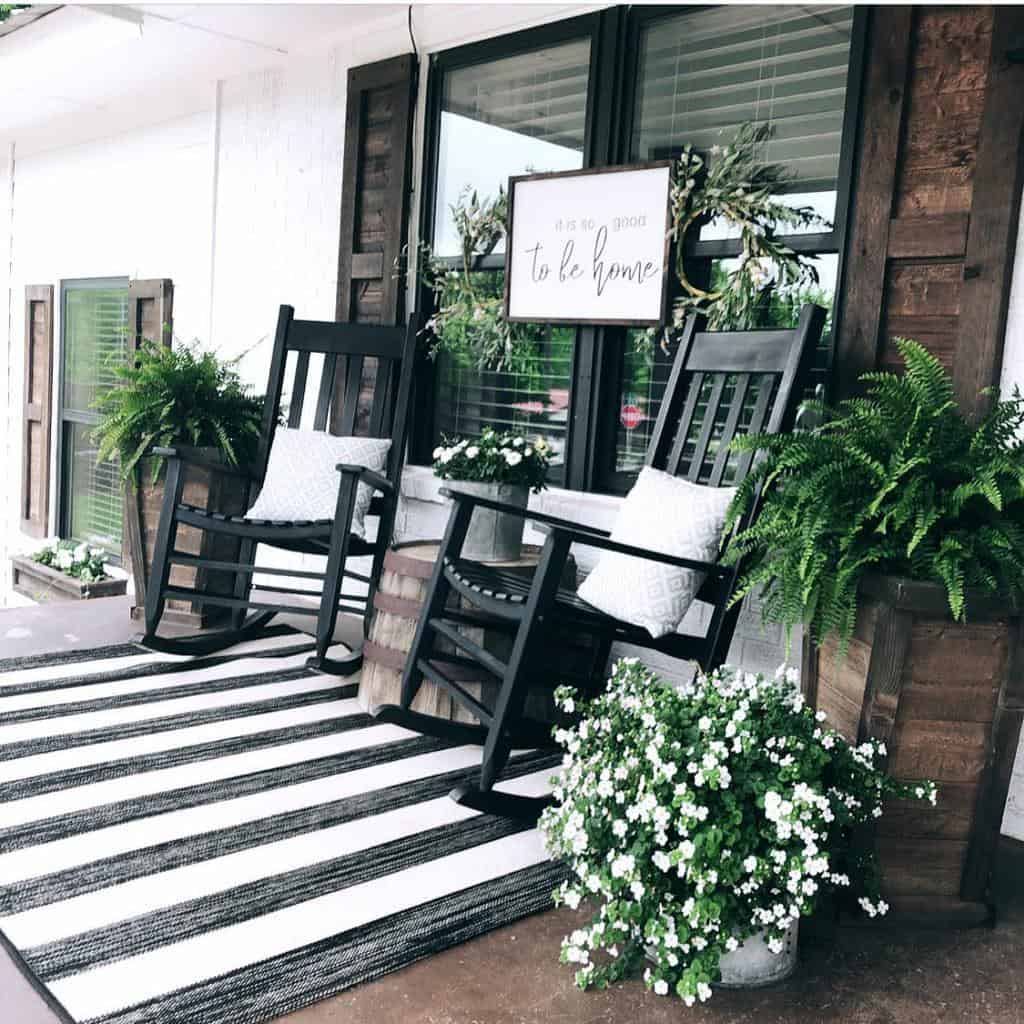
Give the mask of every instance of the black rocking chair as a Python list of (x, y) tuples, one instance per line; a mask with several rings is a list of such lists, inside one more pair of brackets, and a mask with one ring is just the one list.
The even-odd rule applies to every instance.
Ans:
[[(349, 676), (361, 667), (360, 649), (341, 659), (327, 658), (339, 610), (361, 614), (367, 632), (375, 590), (394, 524), (404, 455), (416, 339), (415, 317), (404, 327), (297, 320), (291, 306), (280, 307), (256, 462), (251, 468), (231, 467), (204, 461), (178, 449), (154, 449), (167, 459), (165, 490), (145, 604), (145, 633), (140, 642), (154, 651), (205, 656), (259, 635), (275, 615), (284, 612), (317, 616), (316, 651), (308, 664), (328, 673)], [(184, 466), (190, 464), (244, 478), (250, 507), (264, 479), (290, 364), (295, 363), (287, 426), (300, 427), (310, 361), (311, 353), (324, 355), (313, 428), (348, 436), (359, 433), (392, 440), (385, 475), (354, 465), (338, 464), (339, 486), (335, 518), (328, 520), (283, 522), (213, 514), (182, 502)], [(229, 628), (197, 636), (169, 638), (156, 635), (168, 599), (231, 608)], [(175, 549), (177, 529), (181, 524), (238, 540), (237, 562), (192, 556)], [(254, 565), (257, 544), (294, 552), (328, 556), (324, 573)], [(234, 576), (233, 592), (227, 593), (173, 585), (169, 575), (175, 564)], [(375, 490), (368, 515), (378, 517), (375, 540), (365, 540), (350, 532), (357, 487), (362, 480)], [(323, 580), (320, 591), (252, 584), (253, 573)], [(372, 555), (369, 575), (345, 568), (347, 559)], [(368, 587), (367, 595), (342, 593), (343, 578), (355, 579)], [(279, 603), (279, 595), (321, 598), (318, 606)], [(271, 591), (269, 600), (253, 599), (261, 591)], [(367, 403), (366, 387), (373, 387)]]
[[(447, 491), (454, 504), (404, 673), (400, 705), (384, 705), (373, 710), (377, 719), (457, 742), (484, 745), (480, 780), (451, 792), (458, 803), (485, 811), (533, 820), (547, 801), (494, 791), (493, 786), (513, 747), (551, 746), (551, 726), (523, 715), (528, 688), (568, 682), (565, 676), (551, 678), (552, 651), (569, 636), (593, 636), (598, 648), (588, 683), (590, 693), (602, 686), (612, 643), (623, 642), (694, 662), (708, 672), (725, 660), (740, 609), (729, 604), (743, 568), (676, 557), (612, 541), (608, 531), (519, 509), (473, 495)], [(711, 486), (735, 486), (749, 471), (753, 455), (730, 452), (729, 444), (738, 434), (785, 431), (792, 428), (825, 320), (825, 311), (810, 304), (803, 309), (796, 329), (721, 333), (703, 332), (695, 317), (684, 328), (644, 464)], [(703, 635), (676, 633), (655, 639), (644, 629), (606, 615), (559, 585), (566, 560), (574, 543), (707, 573), (697, 599), (712, 606)], [(547, 535), (535, 572), (527, 577), (461, 558), (460, 551), (476, 506), (513, 513), (538, 523)], [(477, 719), (479, 724), (455, 722), (410, 710), (423, 679), (442, 688)], [(465, 669), (467, 663), (498, 683), (496, 700), (490, 708), (442, 670), (447, 663)], [(514, 638), (508, 662), (503, 662), (457, 630), (458, 624), (504, 629)], [(439, 653), (434, 644), (440, 638), (462, 651), (457, 655)], [(460, 599), (456, 608), (448, 606), (454, 594)]]

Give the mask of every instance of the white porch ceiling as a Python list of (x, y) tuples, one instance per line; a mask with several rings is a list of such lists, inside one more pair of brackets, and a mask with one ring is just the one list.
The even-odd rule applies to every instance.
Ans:
[(0, 141), (16, 140), (20, 153), (42, 150), (128, 127), (211, 107), (214, 81), (273, 66), (310, 50), (323, 48), (405, 18), (405, 4), (168, 4), (66, 6), (0, 38)]

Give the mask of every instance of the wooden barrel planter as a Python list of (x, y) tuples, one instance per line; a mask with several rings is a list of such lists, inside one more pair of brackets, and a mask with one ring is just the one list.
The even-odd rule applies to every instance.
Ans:
[[(374, 615), (368, 638), (363, 647), (363, 660), (358, 696), (363, 707), (369, 710), (373, 705), (399, 702), (401, 680), (439, 548), (437, 541), (414, 541), (393, 546), (385, 556), (381, 578), (374, 600)], [(424, 680), (412, 706), (413, 710), (466, 722), (476, 722), (472, 716), (438, 687)], [(510, 654), (510, 636), (506, 633), (462, 626), (465, 633), (503, 660)], [(446, 665), (445, 671), (487, 702), (494, 699), (495, 684), (456, 666)], [(554, 710), (550, 695), (539, 693), (528, 698), (528, 712), (539, 719), (553, 721)], [(501, 564), (529, 568), (536, 565), (540, 551), (538, 547), (524, 545), (521, 558), (514, 562)], [(575, 563), (570, 559), (566, 574), (575, 586)], [(439, 649), (452, 653), (453, 647), (446, 642), (437, 644)]]
[(883, 894), (893, 908), (893, 918), (937, 924), (976, 924), (992, 919), (991, 878), (1024, 710), (1024, 666), (1020, 646), (1021, 614), (986, 595), (968, 595), (967, 623), (951, 620), (945, 592), (939, 585), (875, 575), (862, 584), (856, 627), (845, 659), (839, 660), (835, 640), (804, 648), (804, 684), (807, 697), (849, 741), (879, 738), (887, 744), (889, 770), (902, 781), (932, 779), (938, 786), (938, 804), (892, 802), (887, 805), (875, 831), (882, 872)]

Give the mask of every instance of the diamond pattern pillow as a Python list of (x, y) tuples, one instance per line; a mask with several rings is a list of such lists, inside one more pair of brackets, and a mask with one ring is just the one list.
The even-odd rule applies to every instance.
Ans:
[[(611, 536), (613, 540), (654, 551), (707, 562), (713, 561), (718, 554), (724, 520), (736, 489), (700, 486), (651, 468), (644, 468), (624, 501)], [(646, 629), (655, 638), (676, 631), (707, 574), (606, 551), (578, 590), (579, 596), (600, 610), (620, 620)]]
[[(291, 521), (300, 520), (332, 520), (335, 515), (341, 475), (336, 469), (338, 463), (356, 464), (378, 472), (384, 469), (391, 440), (361, 437), (336, 436), (323, 432), (280, 427), (275, 431), (262, 490), (245, 517), (251, 520)], [(364, 520), (374, 492), (366, 483), (359, 483), (350, 532), (361, 538), (365, 536)]]

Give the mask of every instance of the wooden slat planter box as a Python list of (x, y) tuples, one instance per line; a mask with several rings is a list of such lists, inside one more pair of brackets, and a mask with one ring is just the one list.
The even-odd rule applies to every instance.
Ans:
[(123, 595), (126, 591), (127, 577), (115, 577), (87, 583), (24, 556), (13, 556), (11, 560), (13, 573), (13, 588), (16, 592), (37, 602), (72, 601)]
[[(124, 502), (124, 544), (125, 560), (133, 575), (134, 595), (132, 618), (141, 620), (163, 499), (165, 474), (162, 470), (157, 482), (152, 483), (152, 462), (143, 459), (139, 469), (140, 488), (126, 488)], [(245, 483), (240, 478), (207, 470), (193, 465), (187, 465), (182, 468), (185, 479), (182, 502), (204, 510), (229, 515), (245, 514), (247, 495)], [(212, 559), (230, 561), (238, 558), (238, 539), (206, 533), (189, 526), (179, 526), (176, 547), (177, 551)], [(171, 570), (171, 585), (189, 588), (196, 587), (220, 594), (229, 594), (233, 591), (234, 575), (219, 571), (200, 571), (202, 577), (197, 581), (197, 569), (176, 564)], [(164, 617), (166, 621), (197, 628), (207, 627), (226, 616), (227, 610), (210, 606), (200, 608), (183, 601), (168, 601)], [(178, 446), (181, 451), (193, 451), (209, 460), (221, 461), (220, 451), (210, 448), (188, 449), (184, 446)]]
[(879, 738), (887, 744), (889, 770), (902, 781), (932, 779), (938, 785), (938, 805), (889, 803), (875, 833), (882, 870), (883, 893), (899, 919), (916, 918), (932, 923), (980, 923), (994, 915), (990, 891), (992, 871), (1024, 710), (1024, 667), (1020, 660), (1021, 614), (986, 595), (968, 595), (968, 622), (956, 623), (949, 615), (945, 591), (939, 585), (874, 575), (863, 583), (856, 626), (846, 658), (840, 662), (833, 638), (816, 648), (805, 642), (803, 679), (806, 696), (849, 741)]

